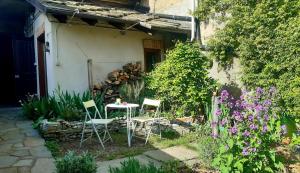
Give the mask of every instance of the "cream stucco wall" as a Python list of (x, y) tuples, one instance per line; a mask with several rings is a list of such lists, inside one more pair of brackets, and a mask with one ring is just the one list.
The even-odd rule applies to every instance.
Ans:
[(195, 0), (142, 0), (142, 4), (146, 6), (150, 7), (150, 12), (153, 13), (157, 13), (173, 15), (185, 16), (189, 16), (192, 8), (192, 2)]
[(108, 73), (113, 70), (122, 68), (123, 65), (129, 62), (134, 62), (139, 61), (143, 63), (144, 59), (143, 38), (161, 39), (159, 36), (151, 36), (139, 31), (126, 31), (125, 35), (121, 34), (119, 30), (112, 28), (97, 27), (81, 24), (64, 24), (55, 22), (51, 22), (50, 28), (46, 29), (50, 32), (46, 36), (46, 41), (49, 41), (50, 45), (50, 52), (47, 56), (48, 92), (51, 94), (59, 85), (63, 91), (64, 90), (79, 92), (83, 92), (87, 90), (89, 86), (88, 79), (88, 67), (87, 63), (88, 59), (91, 59), (93, 64), (93, 77), (94, 83), (104, 81)]

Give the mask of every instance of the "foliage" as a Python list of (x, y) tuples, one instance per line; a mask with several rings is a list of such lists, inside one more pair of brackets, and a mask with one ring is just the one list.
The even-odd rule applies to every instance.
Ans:
[(159, 168), (158, 168), (152, 163), (151, 162), (147, 165), (142, 165), (137, 159), (133, 158), (130, 158), (121, 163), (121, 168), (114, 168), (110, 167), (110, 173), (171, 173), (178, 172), (178, 170), (180, 167), (180, 163), (177, 161), (170, 161), (165, 163)]
[(110, 173), (144, 173), (163, 173), (161, 169), (155, 167), (153, 163), (149, 163), (149, 165), (143, 165), (137, 160), (133, 158), (129, 158), (129, 159), (121, 163), (121, 168), (114, 168), (110, 167)]
[(130, 83), (127, 83), (121, 86), (119, 90), (120, 90), (120, 95), (128, 102), (136, 103), (140, 103), (142, 102), (142, 98), (140, 97), (144, 89), (145, 84), (144, 80), (137, 80)]
[(45, 142), (45, 146), (49, 149), (52, 155), (52, 156), (56, 158), (58, 155), (59, 157), (60, 151), (59, 145), (56, 141), (52, 140), (53, 141), (47, 141)]
[(266, 91), (260, 88), (257, 88), (256, 92), (248, 92), (244, 91), (240, 99), (241, 100), (234, 101), (226, 90), (223, 90), (219, 99), (220, 109), (216, 109), (216, 115), (219, 116), (219, 122), (212, 122), (212, 126), (219, 124), (219, 128), (220, 134), (219, 139), (221, 144), (219, 150), (218, 155), (214, 160), (213, 164), (219, 168), (221, 172), (272, 172), (283, 169), (283, 164), (278, 159), (273, 145), (280, 141), (281, 134), (286, 131), (286, 127), (281, 125), (279, 118), (279, 111), (276, 106), (276, 92), (275, 88), (271, 88), (270, 90)]
[(31, 95), (27, 96), (27, 99), (22, 102), (21, 103), (24, 115), (33, 120), (38, 122), (36, 124), (38, 125), (40, 117), (47, 119), (55, 119), (60, 118), (69, 121), (73, 121), (80, 120), (85, 116), (82, 116), (85, 112), (84, 108), (82, 104), (83, 101), (87, 101), (91, 99), (94, 99), (99, 110), (101, 114), (104, 114), (104, 93), (99, 93), (93, 96), (89, 91), (85, 92), (81, 95), (75, 92), (71, 93), (66, 91), (62, 91), (58, 88), (53, 94), (54, 95), (46, 97), (38, 98), (37, 96)]
[(240, 58), (243, 69), (242, 82), (252, 90), (257, 86), (267, 87), (274, 86), (279, 90), (281, 95), (278, 99), (281, 106), (285, 108), (288, 113), (295, 116), (300, 116), (300, 22), (300, 0), (265, 0), (261, 1), (249, 0), (244, 1), (236, 0), (201, 0), (199, 7), (195, 14), (203, 21), (209, 18), (215, 18), (224, 22), (225, 26), (218, 30), (215, 35), (210, 41), (208, 45), (211, 50), (211, 56), (220, 62), (223, 67), (230, 65), (234, 57)]
[(216, 156), (218, 152), (219, 145), (219, 141), (215, 139), (211, 136), (212, 130), (209, 122), (206, 123), (202, 125), (197, 125), (195, 133), (196, 133), (198, 137), (197, 144), (197, 148), (196, 148), (198, 152), (199, 158), (203, 164), (207, 167), (211, 167), (212, 166), (211, 164), (213, 160)]
[(55, 161), (57, 170), (57, 173), (96, 173), (97, 170), (97, 166), (95, 160), (92, 155), (91, 155), (88, 153), (84, 153), (81, 155), (76, 155), (74, 152), (70, 151), (62, 158), (60, 158)]
[(214, 139), (211, 135), (206, 135), (208, 136), (203, 136), (200, 138), (199, 139), (197, 145), (197, 149), (199, 157), (199, 158), (201, 161), (206, 167), (210, 167), (212, 166), (211, 164), (213, 160), (217, 155), (219, 146), (219, 144), (218, 140)]
[(40, 117), (44, 117), (48, 119), (50, 119), (55, 118), (53, 112), (51, 108), (52, 106), (49, 101), (45, 98), (39, 98), (35, 95), (28, 95), (26, 99), (22, 102), (21, 102), (23, 114), (30, 119), (35, 120), (36, 120)]
[(178, 42), (173, 50), (168, 51), (166, 58), (167, 59), (157, 66), (154, 71), (149, 74), (148, 79), (149, 85), (148, 87), (153, 90), (158, 98), (162, 100), (166, 109), (170, 109), (174, 114), (182, 116), (183, 115), (198, 115), (204, 112), (204, 105), (210, 101), (212, 91), (214, 88), (214, 82), (212, 78), (208, 77), (208, 71), (210, 63), (209, 59), (203, 54), (202, 54), (198, 44), (194, 43), (188, 43)]

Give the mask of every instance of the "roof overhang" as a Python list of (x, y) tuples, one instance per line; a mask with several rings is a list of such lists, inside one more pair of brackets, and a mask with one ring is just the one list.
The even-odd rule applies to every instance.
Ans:
[(77, 18), (92, 20), (100, 20), (110, 22), (123, 23), (131, 25), (135, 25), (135, 28), (143, 28), (146, 30), (155, 30), (171, 32), (180, 33), (189, 33), (191, 29), (191, 18), (187, 16), (175, 16), (171, 15), (157, 14), (143, 13), (132, 9), (126, 8), (107, 6), (103, 6), (98, 4), (86, 3), (81, 3), (77, 1), (71, 0), (26, 0), (30, 3), (36, 8), (45, 13), (55, 15), (61, 15), (79, 17)]

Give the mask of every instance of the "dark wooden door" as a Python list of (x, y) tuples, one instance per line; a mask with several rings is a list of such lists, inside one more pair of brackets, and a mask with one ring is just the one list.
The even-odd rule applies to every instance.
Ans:
[(35, 63), (34, 46), (33, 39), (31, 38), (13, 38), (12, 44), (13, 49), (14, 69), (15, 88), (16, 98), (17, 100), (24, 99), (24, 97), (28, 94), (36, 94), (37, 92), (37, 79)]
[(13, 76), (14, 71), (13, 58), (12, 48), (12, 44), (11, 35), (7, 34), (0, 33), (0, 106), (10, 106), (16, 103), (16, 99), (14, 87), (14, 74)]
[(154, 69), (157, 64), (161, 62), (161, 50), (157, 49), (144, 49), (144, 53), (145, 55), (144, 59), (145, 65), (145, 72), (150, 72)]

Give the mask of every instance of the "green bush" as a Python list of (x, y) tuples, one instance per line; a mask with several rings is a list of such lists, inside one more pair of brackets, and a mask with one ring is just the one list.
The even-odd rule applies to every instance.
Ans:
[[(231, 64), (234, 57), (241, 59), (243, 73), (242, 80), (246, 86), (253, 90), (256, 86), (266, 87), (275, 86), (279, 91), (281, 96), (277, 99), (282, 104), (278, 105), (283, 108), (290, 114), (296, 116), (300, 116), (300, 35), (300, 0), (276, 0), (256, 1), (250, 0), (245, 1), (223, 0), (202, 0), (196, 13), (200, 20), (206, 20), (214, 16), (221, 16), (221, 21), (227, 24), (216, 32), (215, 36), (211, 39), (208, 45), (211, 50), (210, 55), (217, 60), (222, 66), (226, 67)], [(221, 15), (219, 14), (231, 14), (229, 15)]]
[(97, 170), (97, 166), (95, 160), (93, 156), (87, 153), (83, 153), (82, 155), (76, 155), (74, 152), (70, 151), (62, 158), (60, 158), (55, 161), (57, 170), (57, 173), (96, 173)]
[(66, 91), (62, 91), (58, 88), (53, 94), (52, 96), (39, 98), (33, 95), (28, 96), (27, 99), (21, 102), (23, 114), (29, 118), (35, 121), (42, 117), (46, 119), (55, 119), (60, 118), (69, 121), (76, 121), (80, 120), (85, 117), (83, 115), (85, 111), (82, 102), (94, 99), (95, 102), (101, 114), (104, 114), (104, 92), (95, 94), (94, 96), (88, 91), (83, 93), (82, 95), (75, 93), (70, 93)]
[(129, 159), (121, 163), (122, 166), (119, 168), (114, 168), (110, 167), (110, 173), (165, 173), (160, 169), (155, 167), (153, 163), (149, 163), (149, 165), (143, 165), (137, 160), (133, 158), (129, 158)]
[(212, 136), (208, 135), (209, 136), (203, 136), (198, 140), (197, 149), (199, 157), (199, 158), (203, 164), (207, 167), (211, 167), (212, 166), (211, 164), (214, 158), (217, 156), (218, 152), (219, 145), (218, 140), (214, 139)]
[(210, 101), (215, 84), (214, 80), (208, 76), (208, 70), (210, 67), (210, 61), (201, 51), (199, 45), (195, 43), (186, 43), (178, 42), (173, 50), (168, 51), (165, 62), (164, 61), (157, 66), (154, 71), (149, 74), (148, 79), (148, 88), (152, 89), (155, 93), (156, 97), (162, 100), (166, 109), (170, 109), (174, 114), (182, 116), (183, 115), (198, 115), (204, 113), (206, 103)]

